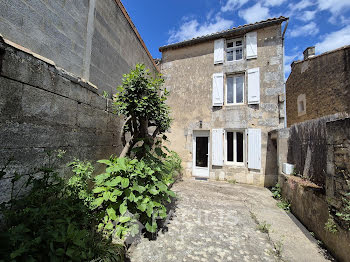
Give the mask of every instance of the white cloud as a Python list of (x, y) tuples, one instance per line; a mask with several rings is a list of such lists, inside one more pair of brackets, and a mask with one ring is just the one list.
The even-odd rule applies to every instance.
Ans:
[(265, 0), (264, 3), (265, 6), (280, 6), (281, 4), (285, 2), (285, 0)]
[(316, 43), (316, 49), (317, 53), (321, 53), (335, 49), (341, 47), (345, 45), (349, 45), (350, 41), (350, 25), (348, 25), (340, 30), (333, 32), (322, 37), (324, 41)]
[(286, 15), (286, 16), (291, 17), (295, 15), (296, 13), (301, 11), (305, 9), (314, 5), (316, 4), (314, 3), (309, 0), (302, 0), (296, 3), (290, 3), (288, 6), (289, 11), (288, 12)]
[(255, 5), (243, 10), (239, 11), (239, 16), (243, 18), (247, 23), (251, 23), (259, 21), (264, 20), (270, 16), (269, 12), (269, 8), (265, 7), (264, 7), (259, 3), (255, 4)]
[(338, 14), (347, 9), (350, 8), (350, 1), (348, 0), (318, 0), (318, 8), (321, 10), (328, 10), (333, 14)]
[(315, 11), (303, 11), (302, 14), (297, 17), (297, 19), (301, 20), (302, 21), (306, 22), (310, 21), (314, 19), (317, 12), (317, 10), (313, 10)]
[(289, 34), (291, 37), (306, 36), (310, 35), (313, 36), (317, 34), (318, 34), (319, 30), (317, 27), (316, 23), (312, 22), (303, 26), (298, 26), (289, 32)]
[(225, 19), (219, 16), (215, 16), (217, 17), (213, 20), (204, 22), (205, 23), (200, 24), (197, 19), (188, 20), (183, 23), (178, 30), (173, 30), (169, 32), (170, 36), (168, 40), (168, 44), (182, 41), (196, 37), (201, 36), (228, 29), (233, 26), (233, 21)]
[(221, 11), (223, 12), (234, 11), (234, 10), (239, 8), (246, 4), (249, 0), (228, 0), (226, 4), (225, 5), (221, 7)]

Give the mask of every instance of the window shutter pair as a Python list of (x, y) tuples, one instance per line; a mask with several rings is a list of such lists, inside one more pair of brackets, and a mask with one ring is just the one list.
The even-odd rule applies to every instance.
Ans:
[[(248, 129), (248, 169), (261, 169), (261, 129)], [(212, 165), (219, 166), (223, 166), (224, 160), (224, 145), (223, 141), (224, 137), (224, 129), (212, 129)]]
[[(259, 68), (248, 69), (247, 74), (248, 74), (247, 81), (246, 85), (248, 90), (248, 104), (259, 104), (260, 102), (260, 73)], [(212, 105), (215, 106), (223, 106), (224, 102), (224, 74), (222, 73), (216, 73), (214, 74), (213, 75), (213, 84)]]
[[(255, 30), (254, 32), (250, 32), (246, 34), (246, 39), (245, 37), (246, 43), (246, 59), (258, 58), (257, 57), (257, 33)], [(224, 63), (225, 45), (225, 39), (218, 39), (214, 41), (214, 64), (217, 64)]]

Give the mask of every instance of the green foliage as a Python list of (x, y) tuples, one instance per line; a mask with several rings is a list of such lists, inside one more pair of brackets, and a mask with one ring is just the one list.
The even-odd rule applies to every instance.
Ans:
[(325, 224), (325, 228), (324, 226), (325, 229), (333, 234), (337, 233), (338, 232), (337, 227), (333, 218), (331, 217), (330, 216)]
[(271, 225), (272, 224), (267, 224), (265, 220), (263, 223), (259, 223), (257, 226), (257, 229), (263, 233), (269, 233), (269, 232)]
[[(113, 245), (94, 229), (97, 219), (85, 204), (73, 193), (67, 194), (68, 189), (64, 181), (51, 168), (43, 168), (34, 173), (27, 175), (28, 178), (23, 188), (30, 191), (20, 197), (15, 196), (8, 202), (1, 204), (0, 212), (2, 213), (5, 226), (5, 231), (0, 233), (0, 255), (4, 261), (88, 261), (99, 258), (110, 257), (105, 251), (114, 248), (116, 255), (112, 256), (119, 259), (114, 261), (120, 261), (120, 248)], [(15, 184), (24, 179), (23, 176), (15, 175), (11, 183)]]
[[(137, 125), (139, 125), (142, 118), (146, 118), (157, 127), (159, 127), (159, 132), (162, 133), (168, 130), (170, 126), (169, 109), (165, 102), (169, 92), (161, 87), (165, 81), (159, 76), (153, 79), (148, 69), (146, 70), (144, 64), (137, 64), (135, 69), (128, 74), (125, 74), (121, 85), (117, 88), (118, 92), (115, 99), (114, 104), (119, 115), (132, 116), (138, 121)], [(136, 131), (137, 127), (135, 126), (134, 134)]]
[[(336, 217), (337, 216), (347, 224), (349, 232), (350, 230), (350, 225), (349, 227), (350, 221), (350, 200), (343, 198), (344, 207), (343, 208), (341, 211), (336, 213)], [(350, 196), (350, 193), (348, 193), (347, 196)]]
[(103, 92), (102, 97), (106, 98), (110, 97), (109, 96), (108, 92), (104, 91)]
[(238, 182), (234, 179), (230, 180), (228, 180), (226, 181), (231, 184), (235, 184)]
[(281, 199), (278, 203), (277, 201), (277, 206), (282, 209), (286, 211), (287, 212), (291, 211), (290, 210), (290, 205), (289, 201), (285, 199)]
[(272, 187), (271, 192), (272, 190), (273, 198), (280, 200), (278, 199), (281, 199), (281, 188), (278, 182), (275, 186), (276, 187)]
[(86, 206), (90, 207), (93, 200), (94, 200), (92, 191), (89, 187), (89, 184), (92, 178), (92, 174), (94, 169), (91, 163), (87, 161), (80, 161), (76, 159), (68, 165), (72, 168), (73, 176), (71, 176), (67, 183), (67, 193), (72, 194), (78, 196), (79, 199), (83, 200)]
[(102, 220), (99, 225), (99, 229), (108, 235), (114, 233), (118, 238), (123, 239), (133, 228), (134, 222), (136, 219), (144, 225), (147, 231), (152, 233), (156, 232), (157, 228), (156, 218), (165, 218), (166, 214), (165, 201), (170, 202), (170, 197), (176, 196), (168, 187), (164, 180), (161, 167), (153, 167), (149, 165), (150, 162), (135, 159), (111, 157), (109, 160), (101, 160), (97, 162), (107, 165), (105, 172), (95, 177), (95, 186), (93, 190), (95, 200), (92, 204), (93, 209), (98, 209), (101, 213)]

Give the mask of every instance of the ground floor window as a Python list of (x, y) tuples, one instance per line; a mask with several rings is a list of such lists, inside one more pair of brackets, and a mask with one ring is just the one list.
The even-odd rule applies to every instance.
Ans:
[(229, 163), (243, 163), (244, 161), (244, 132), (236, 131), (226, 131), (226, 140), (225, 138), (226, 146), (226, 162)]

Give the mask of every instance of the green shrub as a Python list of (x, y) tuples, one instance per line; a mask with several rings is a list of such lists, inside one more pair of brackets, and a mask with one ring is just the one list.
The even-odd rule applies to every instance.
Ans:
[(278, 182), (275, 186), (276, 187), (272, 187), (271, 192), (272, 190), (273, 198), (277, 199), (281, 199), (281, 188)]
[[(95, 226), (97, 219), (87, 206), (73, 193), (67, 194), (68, 189), (65, 184), (64, 180), (59, 177), (53, 170), (46, 168), (40, 170), (34, 174), (29, 175), (29, 178), (23, 187), (30, 191), (21, 197), (17, 197), (13, 195), (10, 201), (1, 205), (1, 211), (6, 229), (0, 233), (0, 257), (5, 261), (89, 261), (93, 259), (114, 258), (114, 261), (121, 261), (123, 257), (122, 248), (119, 246), (112, 245), (110, 240), (106, 240), (102, 235), (95, 230)], [(18, 182), (21, 176), (15, 175), (12, 181), (13, 185)], [(111, 257), (107, 250), (114, 250), (114, 255)]]
[(325, 224), (324, 228), (331, 233), (334, 234), (338, 232), (337, 227), (333, 218), (331, 217), (330, 216)]
[(93, 191), (95, 200), (92, 203), (93, 209), (98, 209), (101, 213), (102, 220), (98, 228), (108, 235), (113, 234), (119, 238), (124, 239), (128, 232), (133, 230), (134, 221), (137, 220), (143, 224), (147, 231), (152, 233), (156, 232), (157, 228), (156, 218), (165, 218), (166, 214), (165, 201), (171, 202), (170, 197), (175, 195), (164, 181), (164, 179), (161, 167), (150, 167), (146, 162), (142, 160), (123, 158), (116, 158), (112, 157), (108, 160), (101, 160), (97, 162), (107, 165), (105, 173), (96, 176), (94, 181), (95, 185)]

